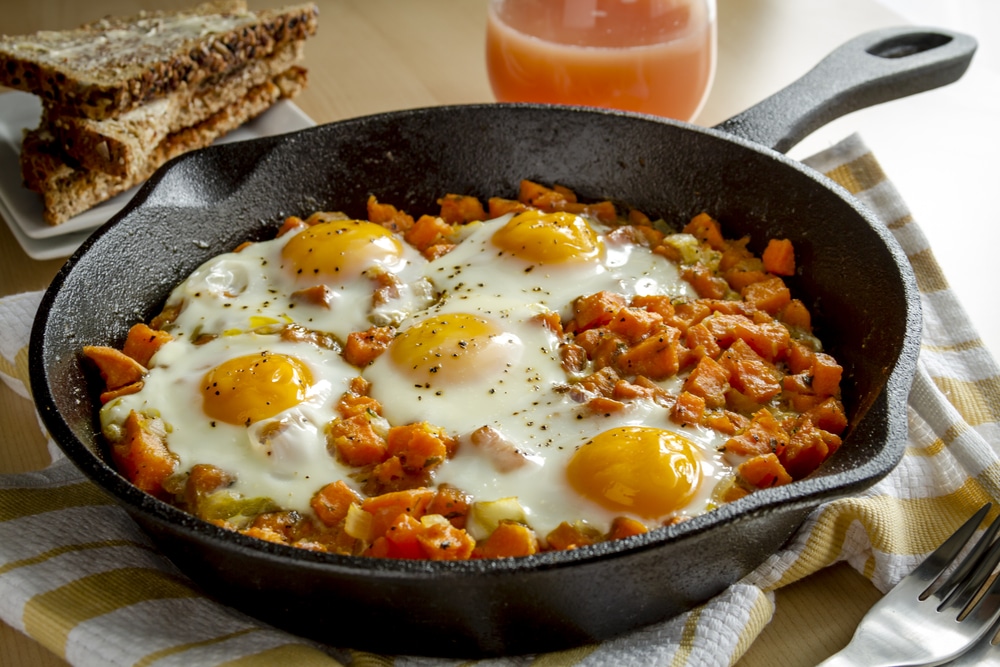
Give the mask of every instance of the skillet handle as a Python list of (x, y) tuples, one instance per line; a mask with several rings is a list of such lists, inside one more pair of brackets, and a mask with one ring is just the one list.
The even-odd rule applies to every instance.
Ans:
[(839, 47), (798, 80), (747, 110), (719, 124), (715, 128), (784, 153), (812, 132), (833, 120), (856, 110), (943, 86), (958, 80), (966, 71), (978, 44), (973, 37), (948, 30), (907, 26), (872, 31), (853, 39)]

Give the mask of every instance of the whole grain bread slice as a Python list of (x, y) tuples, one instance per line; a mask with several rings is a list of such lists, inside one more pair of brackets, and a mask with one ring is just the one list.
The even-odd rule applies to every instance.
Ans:
[(196, 87), (185, 87), (115, 118), (100, 121), (81, 117), (60, 115), (47, 109), (43, 113), (41, 126), (48, 128), (64, 153), (83, 168), (103, 171), (118, 177), (133, 176), (145, 168), (147, 151), (158, 145), (169, 135), (202, 122), (221, 109), (245, 97), (251, 89), (271, 80), (303, 59), (304, 39), (283, 45), (267, 58), (258, 58), (230, 73), (209, 79)]
[(41, 96), (45, 106), (58, 115), (83, 116), (97, 120), (115, 117), (178, 89), (198, 85), (211, 78), (235, 70), (255, 58), (268, 57), (281, 46), (316, 34), (319, 10), (313, 2), (271, 10), (248, 11), (244, 0), (212, 0), (190, 10), (146, 12), (123, 18), (108, 17), (65, 31), (40, 31), (30, 35), (0, 37), (0, 84)]
[(306, 84), (306, 72), (302, 67), (293, 66), (270, 81), (253, 88), (241, 99), (221, 109), (202, 122), (169, 135), (147, 152), (142, 166), (123, 178), (106, 172), (84, 169), (66, 157), (50, 132), (44, 126), (26, 134), (22, 147), (21, 158), (22, 177), (26, 186), (42, 195), (44, 210), (43, 217), (48, 224), (56, 225), (144, 181), (169, 159), (204, 146), (262, 113), (280, 99), (295, 96)]

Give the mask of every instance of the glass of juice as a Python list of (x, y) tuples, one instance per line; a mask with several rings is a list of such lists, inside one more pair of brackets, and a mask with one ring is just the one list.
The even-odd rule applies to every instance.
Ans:
[(487, 67), (494, 96), (500, 102), (531, 102), (569, 104), (621, 109), (692, 121), (705, 103), (714, 74), (716, 55), (716, 0), (490, 0), (487, 29)]

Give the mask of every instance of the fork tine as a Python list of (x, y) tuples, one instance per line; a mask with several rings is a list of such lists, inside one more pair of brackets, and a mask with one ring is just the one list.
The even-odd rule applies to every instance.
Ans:
[(910, 578), (926, 582), (933, 582), (954, 560), (961, 550), (973, 535), (991, 507), (991, 503), (987, 503), (974, 515), (932, 553), (918, 566), (911, 573)]
[(965, 565), (970, 562), (977, 567), (962, 581), (958, 581), (955, 588), (940, 605), (939, 610), (950, 608), (964, 608), (969, 602), (984, 585), (1000, 561), (1000, 541), (992, 543), (987, 553), (980, 558), (978, 552), (982, 551), (979, 547), (990, 544), (1000, 525), (1000, 520), (995, 520), (983, 536), (973, 551), (977, 552), (978, 563), (972, 557), (972, 553), (963, 563), (961, 569), (965, 569)]
[[(986, 530), (975, 546), (970, 551), (959, 566), (949, 576), (942, 584), (935, 593), (936, 598), (942, 600), (941, 609), (954, 602), (955, 598), (965, 598), (963, 604), (971, 597), (971, 593), (980, 588), (1000, 559), (1000, 552), (995, 544), (987, 556), (987, 551), (991, 546), (1000, 527), (1000, 519), (996, 519)], [(966, 596), (959, 595), (963, 591), (970, 591), (970, 595)], [(991, 559), (992, 563), (988, 569), (984, 567)], [(970, 577), (975, 569), (977, 576)]]
[[(975, 606), (969, 613), (963, 622), (971, 622), (985, 626), (990, 625), (991, 629), (989, 633), (990, 639), (997, 630), (992, 625), (1000, 616), (1000, 577), (996, 577), (993, 581), (983, 596), (977, 601)], [(973, 589), (974, 592), (979, 589)]]

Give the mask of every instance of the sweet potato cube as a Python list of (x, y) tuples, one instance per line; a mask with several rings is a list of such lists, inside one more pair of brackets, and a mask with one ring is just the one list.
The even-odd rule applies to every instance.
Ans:
[(778, 457), (790, 475), (795, 479), (800, 479), (808, 475), (827, 459), (842, 443), (839, 437), (816, 427), (809, 419), (804, 419), (792, 435), (785, 450)]
[(720, 363), (729, 373), (729, 382), (732, 387), (750, 399), (758, 403), (765, 403), (782, 391), (782, 387), (775, 367), (760, 356), (743, 339), (738, 339), (720, 356)]
[(726, 405), (726, 393), (729, 388), (729, 372), (720, 364), (712, 358), (706, 356), (701, 359), (686, 379), (683, 387), (684, 391), (701, 397), (708, 408), (720, 408)]
[(415, 519), (419, 519), (425, 515), (427, 507), (433, 499), (436, 492), (432, 489), (422, 487), (418, 488), (391, 492), (367, 498), (362, 501), (362, 509), (372, 515), (371, 535), (384, 535), (389, 528), (397, 519), (401, 515), (406, 514)]
[(362, 466), (383, 462), (389, 455), (385, 439), (376, 432), (370, 416), (366, 412), (349, 417), (335, 420), (330, 423), (327, 433), (327, 450), (349, 466)]
[(844, 431), (849, 423), (843, 405), (838, 399), (831, 397), (827, 397), (806, 412), (806, 416), (819, 428), (825, 431), (838, 435)]
[(176, 457), (170, 452), (163, 437), (150, 430), (148, 419), (132, 410), (123, 423), (123, 437), (112, 446), (112, 454), (118, 468), (139, 489), (155, 496), (163, 498), (169, 496), (163, 486), (164, 482), (175, 470), (177, 463)]
[(737, 456), (751, 456), (772, 453), (781, 456), (788, 445), (789, 435), (769, 410), (763, 408), (753, 415), (750, 422), (742, 432), (730, 438), (724, 445), (724, 450)]
[(470, 497), (457, 488), (447, 485), (441, 485), (426, 509), (428, 514), (438, 514), (443, 516), (451, 522), (456, 528), (465, 528), (471, 503)]
[(343, 353), (344, 359), (349, 363), (358, 367), (363, 367), (368, 365), (384, 352), (395, 336), (395, 329), (389, 326), (379, 327), (374, 326), (364, 331), (350, 333), (347, 338)]
[(457, 442), (442, 429), (423, 422), (391, 427), (385, 440), (390, 456), (398, 456), (406, 472), (421, 472), (438, 465), (454, 452)]
[(671, 411), (671, 420), (682, 425), (700, 424), (705, 414), (706, 402), (704, 398), (686, 391), (679, 394)]
[(168, 333), (161, 330), (156, 330), (143, 323), (137, 323), (131, 327), (127, 335), (122, 351), (128, 356), (132, 358), (144, 367), (148, 368), (152, 356), (167, 342), (174, 338)]
[(508, 213), (518, 213), (527, 210), (528, 206), (524, 203), (516, 200), (507, 199), (499, 197), (493, 197), (488, 200), (489, 217), (492, 219)]
[(708, 214), (703, 212), (694, 217), (683, 229), (684, 232), (692, 235), (716, 250), (722, 250), (726, 244), (719, 223)]
[(440, 206), (440, 217), (446, 222), (452, 224), (463, 224), (474, 221), (481, 221), (487, 219), (486, 213), (479, 199), (473, 196), (449, 194), (436, 201)]
[(752, 283), (740, 290), (744, 301), (756, 308), (775, 315), (791, 301), (791, 294), (783, 279), (777, 276), (773, 276), (762, 280)]
[(662, 323), (663, 318), (658, 314), (634, 307), (624, 307), (618, 311), (607, 325), (608, 329), (633, 342), (638, 341), (650, 334), (656, 327)]
[(794, 248), (792, 242), (787, 239), (770, 239), (761, 257), (765, 270), (773, 274), (780, 276), (791, 276), (795, 274), (795, 261)]
[(574, 318), (577, 332), (598, 327), (608, 324), (612, 319), (626, 304), (626, 297), (620, 294), (607, 291), (603, 291), (580, 297), (573, 302)]
[(842, 378), (843, 369), (832, 356), (822, 352), (816, 353), (811, 369), (813, 377), (811, 385), (814, 394), (822, 396), (838, 396), (840, 392), (840, 382)]
[(421, 521), (421, 529), (417, 535), (417, 540), (426, 558), (433, 560), (465, 560), (471, 557), (476, 543), (465, 530), (454, 527), (451, 523), (439, 515), (426, 515)]
[(624, 374), (633, 376), (642, 375), (654, 380), (663, 379), (674, 375), (679, 371), (682, 348), (679, 341), (680, 331), (673, 327), (665, 326), (637, 344), (620, 354), (615, 362), (616, 367)]
[(500, 522), (495, 530), (484, 540), (478, 543), (473, 552), (473, 558), (497, 558), (527, 556), (537, 553), (539, 549), (538, 539), (534, 532), (528, 527), (518, 523), (504, 520)]
[(114, 390), (139, 381), (143, 378), (146, 372), (146, 368), (132, 357), (117, 349), (106, 346), (83, 346), (83, 354), (94, 363), (106, 385), (106, 390)]
[(612, 540), (615, 539), (620, 539), (648, 532), (648, 528), (640, 522), (629, 517), (619, 516), (614, 519), (606, 539)]
[(784, 468), (776, 455), (772, 453), (768, 453), (752, 457), (737, 467), (738, 473), (746, 482), (759, 489), (772, 487), (790, 483), (794, 479)]
[(597, 531), (584, 524), (571, 524), (565, 521), (561, 523), (546, 536), (546, 541), (551, 549), (564, 550), (572, 549), (593, 544), (600, 540), (600, 536)]
[(333, 527), (338, 526), (346, 518), (351, 504), (361, 504), (361, 497), (341, 480), (337, 480), (324, 486), (312, 496), (310, 505), (316, 515), (326, 526)]
[(423, 215), (412, 226), (404, 232), (404, 239), (415, 248), (422, 251), (436, 244), (447, 243), (453, 231), (452, 227), (448, 222), (437, 216)]
[(807, 307), (801, 300), (793, 298), (789, 302), (777, 315), (778, 319), (786, 325), (792, 327), (800, 329), (806, 332), (812, 332), (811, 315)]
[(379, 203), (374, 195), (371, 195), (367, 202), (367, 212), (369, 221), (379, 224), (393, 231), (402, 232), (412, 227), (414, 223), (413, 217), (401, 211), (392, 205)]

